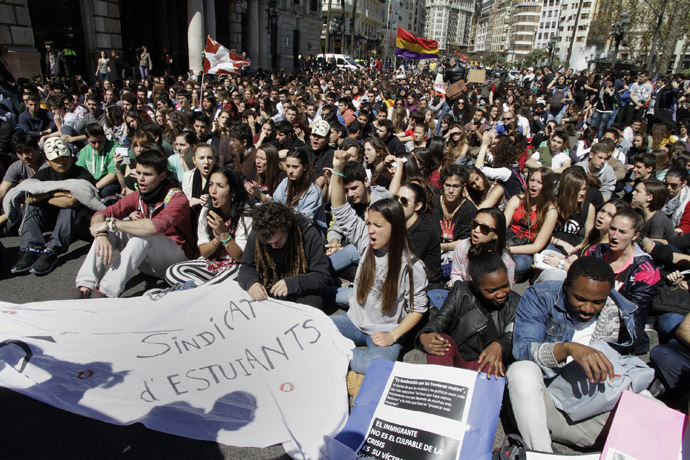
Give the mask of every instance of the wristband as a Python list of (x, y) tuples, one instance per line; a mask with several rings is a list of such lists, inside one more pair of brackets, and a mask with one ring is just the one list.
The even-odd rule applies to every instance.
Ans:
[(106, 223), (105, 221), (107, 231), (112, 232), (116, 231), (115, 227), (115, 223), (116, 219), (111, 217), (107, 218), (106, 219)]
[(100, 236), (104, 236), (106, 237), (108, 236), (107, 232), (99, 232), (96, 234), (96, 238)]
[(397, 342), (397, 338), (393, 331), (388, 332), (394, 337), (394, 342)]
[(228, 237), (224, 239), (220, 239), (221, 243), (227, 248), (229, 242), (233, 239), (232, 235), (228, 232)]
[(332, 173), (337, 176), (344, 178), (345, 177), (343, 173), (333, 170)]

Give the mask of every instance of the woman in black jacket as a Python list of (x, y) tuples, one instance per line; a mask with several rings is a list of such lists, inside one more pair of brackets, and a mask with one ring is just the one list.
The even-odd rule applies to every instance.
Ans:
[(427, 363), (477, 370), (496, 377), (505, 375), (505, 364), (512, 359), (512, 333), (514, 319), (520, 296), (511, 290), (505, 265), (499, 254), (488, 252), (479, 255), (470, 262), (468, 269), (472, 282), (456, 282), (442, 308), (425, 327), (421, 329), (416, 338), (416, 347), (427, 352)]

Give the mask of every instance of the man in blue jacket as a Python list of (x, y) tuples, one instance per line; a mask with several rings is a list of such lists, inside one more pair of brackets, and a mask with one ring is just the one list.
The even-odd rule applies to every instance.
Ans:
[(527, 289), (518, 306), (513, 339), (513, 354), (516, 362), (509, 367), (507, 377), (510, 400), (520, 433), (531, 450), (552, 452), (552, 439), (567, 444), (589, 447), (595, 442), (608, 418), (609, 411), (579, 422), (573, 422), (555, 406), (546, 385), (572, 360), (581, 366), (591, 383), (615, 379), (613, 365), (603, 353), (589, 346), (592, 342), (605, 342), (621, 353), (632, 349), (637, 339), (634, 318), (635, 305), (625, 299), (613, 289), (615, 276), (607, 262), (602, 259), (589, 256), (578, 259), (570, 268), (565, 282), (550, 281), (537, 284)]
[(38, 95), (32, 94), (27, 97), (25, 104), (27, 106), (25, 111), (19, 115), (18, 124), (19, 130), (27, 133), (36, 138), (40, 138), (44, 135), (49, 134), (53, 131), (52, 113), (40, 107), (40, 101)]

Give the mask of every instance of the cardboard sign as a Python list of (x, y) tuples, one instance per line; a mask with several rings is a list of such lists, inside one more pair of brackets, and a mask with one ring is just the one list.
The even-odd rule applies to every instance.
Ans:
[(486, 70), (482, 69), (470, 69), (468, 73), (467, 83), (484, 83), (486, 80)]

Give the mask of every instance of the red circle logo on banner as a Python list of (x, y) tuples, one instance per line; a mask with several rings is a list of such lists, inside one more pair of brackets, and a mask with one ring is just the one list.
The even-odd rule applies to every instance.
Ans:
[(290, 382), (286, 382), (280, 385), (280, 390), (284, 392), (290, 392), (294, 390), (295, 389), (294, 385)]

